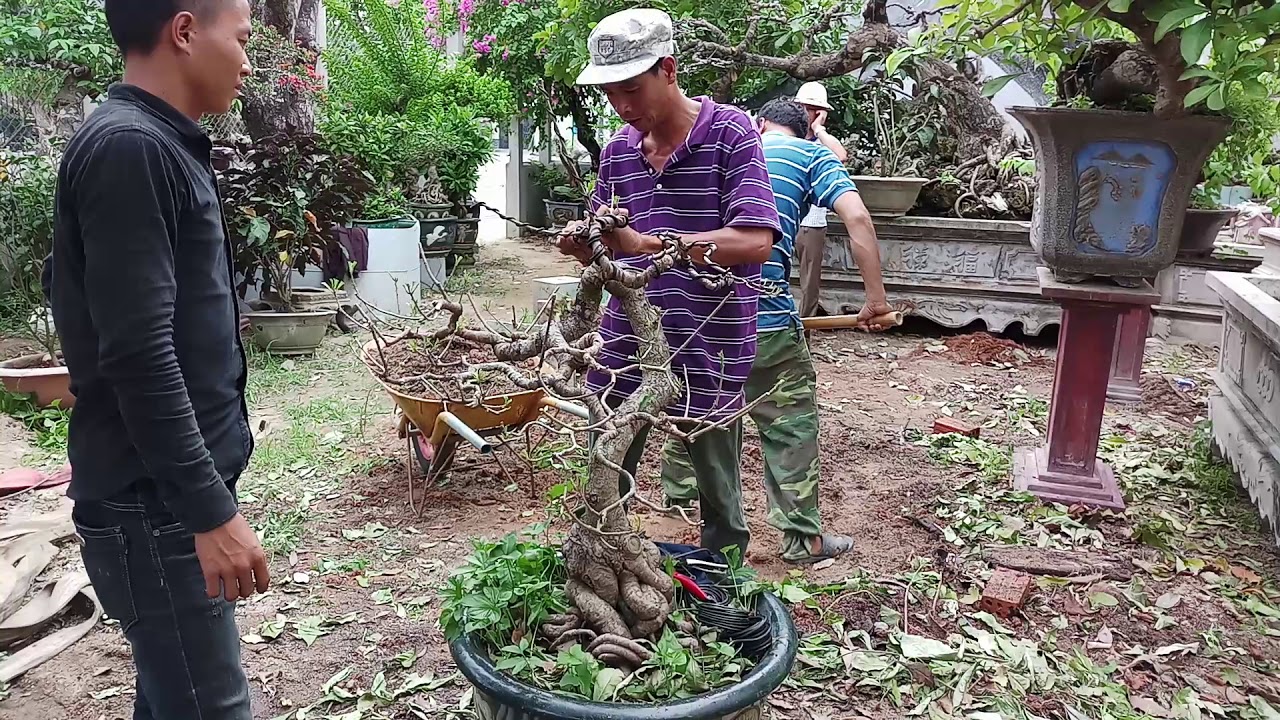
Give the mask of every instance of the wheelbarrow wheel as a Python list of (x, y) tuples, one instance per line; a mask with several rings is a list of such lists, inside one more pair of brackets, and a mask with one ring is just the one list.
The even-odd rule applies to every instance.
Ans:
[(448, 482), (449, 472), (457, 455), (456, 450), (460, 438), (452, 434), (446, 435), (439, 448), (433, 448), (427, 435), (412, 430), (407, 434), (410, 456), (423, 475), (423, 485), (424, 493), (427, 488), (442, 486)]

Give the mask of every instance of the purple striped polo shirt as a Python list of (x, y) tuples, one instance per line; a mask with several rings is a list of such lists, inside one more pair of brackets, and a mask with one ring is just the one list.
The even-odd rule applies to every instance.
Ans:
[[(668, 232), (684, 235), (734, 227), (764, 227), (779, 233), (779, 221), (759, 133), (743, 111), (700, 97), (701, 109), (686, 141), (671, 156), (661, 172), (655, 172), (642, 153), (642, 134), (629, 125), (620, 130), (603, 150), (592, 209), (613, 202), (629, 211), (633, 227), (642, 234)], [(673, 352), (673, 369), (687, 389), (667, 410), (673, 416), (719, 419), (742, 407), (744, 384), (755, 357), (758, 291), (738, 282), (725, 292), (709, 291), (685, 269), (678, 266), (660, 276), (647, 287), (647, 297), (660, 310), (664, 332)], [(637, 344), (619, 300), (611, 298), (600, 325), (604, 346), (598, 358), (604, 366), (616, 370), (637, 363)], [(626, 397), (640, 385), (639, 369), (619, 375), (611, 397), (616, 400)], [(758, 280), (762, 269), (759, 263), (731, 267), (740, 278)], [(646, 255), (618, 256), (628, 266), (640, 269), (652, 264)], [(594, 370), (587, 379), (592, 390), (599, 391), (607, 384), (608, 374)]]

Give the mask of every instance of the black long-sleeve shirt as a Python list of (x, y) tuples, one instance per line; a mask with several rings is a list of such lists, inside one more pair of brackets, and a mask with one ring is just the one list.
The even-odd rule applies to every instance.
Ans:
[(211, 144), (199, 125), (160, 99), (136, 87), (117, 84), (69, 142), (59, 170), (49, 295), (76, 401), (68, 434), (72, 477), (69, 493), (74, 500), (104, 500), (143, 479), (153, 481), (171, 512), (192, 532), (204, 532), (222, 525), (238, 511), (228, 484), (244, 470), (253, 447), (244, 398), (246, 365), (238, 330), (239, 309), (233, 295), (231, 251), (210, 159)]

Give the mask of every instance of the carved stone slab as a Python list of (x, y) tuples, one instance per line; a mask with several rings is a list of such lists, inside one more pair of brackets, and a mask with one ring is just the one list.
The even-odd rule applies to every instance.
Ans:
[(1280, 546), (1280, 300), (1280, 278), (1213, 272), (1208, 275), (1208, 286), (1221, 296), (1225, 307), (1224, 324), (1214, 391), (1209, 400), (1209, 411), (1214, 441), (1222, 455), (1234, 468), (1276, 543)]
[[(1018, 222), (907, 217), (875, 220), (886, 285), (893, 301), (913, 301), (914, 313), (946, 327), (959, 328), (981, 319), (990, 331), (1000, 332), (1017, 323), (1029, 335), (1037, 335), (1045, 326), (1061, 324), (1061, 308), (1040, 295), (1036, 269), (1042, 263), (1029, 241), (1028, 223)], [(1260, 263), (1256, 257), (1181, 259), (1153, 281), (1162, 298), (1154, 308), (1153, 335), (1214, 345), (1219, 340), (1220, 302), (1204, 283), (1205, 273), (1214, 269), (1247, 272)], [(847, 233), (835, 215), (829, 220), (819, 304), (829, 314), (857, 312), (864, 300), (862, 283), (848, 245)], [(793, 281), (798, 280), (798, 272), (793, 266)]]

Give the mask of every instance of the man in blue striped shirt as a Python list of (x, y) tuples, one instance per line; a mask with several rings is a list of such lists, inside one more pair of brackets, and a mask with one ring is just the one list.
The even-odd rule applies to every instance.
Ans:
[[(788, 283), (799, 222), (810, 205), (834, 211), (848, 228), (852, 253), (863, 277), (867, 300), (859, 315), (864, 330), (884, 329), (870, 323), (871, 318), (892, 310), (887, 301), (881, 273), (878, 243), (870, 217), (843, 165), (826, 146), (804, 139), (809, 125), (804, 108), (791, 100), (775, 100), (765, 105), (758, 114), (765, 156), (783, 234), (762, 269), (762, 278), (783, 292), (759, 298), (757, 352), (745, 387), (748, 402), (769, 394), (750, 413), (760, 433), (769, 506), (768, 522), (784, 532), (782, 558), (791, 563), (809, 563), (843, 555), (853, 547), (852, 538), (823, 532), (818, 507), (819, 462), (816, 375), (803, 335), (800, 317)], [(696, 486), (683, 446), (669, 442), (664, 452), (663, 485), (670, 502), (684, 502), (696, 497)]]

